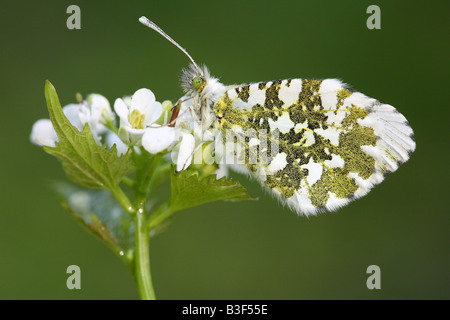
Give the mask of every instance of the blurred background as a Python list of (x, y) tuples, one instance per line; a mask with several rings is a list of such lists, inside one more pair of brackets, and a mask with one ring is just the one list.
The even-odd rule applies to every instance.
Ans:
[[(141, 87), (151, 88), (158, 100), (175, 99), (182, 95), (178, 80), (179, 70), (188, 64), (187, 58), (170, 43), (138, 22), (140, 15), (147, 15), (190, 52), (197, 62), (206, 64), (225, 85), (296, 77), (309, 78), (339, 78), (365, 94), (394, 106), (407, 117), (416, 134), (417, 149), (410, 160), (365, 197), (338, 211), (309, 218), (299, 217), (265, 194), (257, 184), (241, 176), (236, 176), (259, 201), (238, 203), (218, 202), (177, 213), (166, 232), (155, 237), (151, 243), (151, 267), (156, 292), (159, 299), (450, 299), (449, 207), (448, 79), (449, 70), (448, 21), (448, 2), (430, 0), (426, 2), (398, 1), (196, 1), (19, 1), (2, 0), (0, 6), (1, 138), (0, 159), (0, 299), (138, 299), (137, 289), (125, 265), (101, 242), (82, 228), (59, 204), (48, 182), (66, 178), (59, 162), (28, 141), (31, 127), (36, 119), (48, 117), (44, 96), (44, 80), (49, 79), (56, 88), (63, 105), (75, 102), (75, 92), (104, 94), (112, 104), (117, 97), (131, 94)], [(368, 30), (366, 7), (375, 3), (381, 8), (381, 30)], [(81, 8), (81, 30), (68, 30), (66, 9), (73, 3)], [(81, 290), (68, 290), (66, 268), (73, 264), (81, 267)], [(377, 264), (381, 269), (381, 290), (368, 290), (366, 268)]]

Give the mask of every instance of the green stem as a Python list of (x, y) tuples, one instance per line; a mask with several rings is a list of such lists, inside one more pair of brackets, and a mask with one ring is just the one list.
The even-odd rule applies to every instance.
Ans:
[(154, 174), (156, 169), (157, 169), (161, 159), (162, 158), (162, 154), (158, 154), (156, 155), (155, 155), (149, 167), (147, 167), (143, 173), (143, 178), (141, 182), (143, 188), (141, 190), (143, 193), (148, 195), (152, 192), (149, 189), (151, 182), (154, 178)]
[(130, 178), (126, 176), (124, 176), (121, 181), (122, 182), (127, 186), (131, 188), (133, 188), (134, 184), (134, 181)]
[(155, 300), (156, 298), (153, 287), (150, 270), (149, 236), (148, 229), (145, 222), (144, 211), (142, 205), (137, 212), (134, 219), (135, 221), (135, 269), (136, 280), (140, 297), (143, 300)]
[(169, 178), (170, 180), (170, 176), (171, 164), (167, 163), (163, 164), (162, 164), (157, 167), (156, 168), (153, 173), (148, 184), (146, 193), (148, 194), (148, 195), (152, 193), (155, 188), (162, 182), (168, 179)]
[(105, 126), (116, 134), (118, 134), (118, 130), (116, 126), (115, 126), (113, 121), (109, 121), (103, 125), (105, 125)]
[(152, 213), (148, 219), (147, 224), (148, 230), (150, 230), (154, 228), (160, 224), (175, 212), (177, 211), (177, 210), (170, 206), (169, 202), (165, 202), (156, 210)]
[(131, 215), (132, 215), (136, 212), (134, 207), (131, 202), (127, 196), (118, 185), (117, 185), (112, 188), (109, 189), (110, 191), (115, 197), (124, 210)]

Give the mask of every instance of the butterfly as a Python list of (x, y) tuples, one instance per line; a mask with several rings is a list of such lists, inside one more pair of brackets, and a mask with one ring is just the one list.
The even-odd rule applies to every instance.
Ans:
[[(189, 67), (182, 70), (181, 84), (187, 96), (191, 98), (194, 110), (206, 125), (206, 129), (215, 129), (217, 141), (223, 141), (215, 146), (224, 146), (223, 153), (241, 161), (232, 166), (240, 171), (249, 173), (283, 203), (299, 214), (312, 215), (325, 211), (333, 211), (366, 194), (389, 174), (397, 170), (401, 164), (408, 160), (415, 149), (414, 133), (406, 118), (392, 106), (381, 102), (354, 90), (348, 85), (337, 79), (304, 79), (296, 78), (227, 86), (212, 77), (207, 67), (199, 67), (185, 49), (177, 43), (154, 23), (142, 16), (140, 22), (158, 32), (185, 53), (191, 62)], [(226, 148), (230, 140), (229, 136), (236, 147)]]

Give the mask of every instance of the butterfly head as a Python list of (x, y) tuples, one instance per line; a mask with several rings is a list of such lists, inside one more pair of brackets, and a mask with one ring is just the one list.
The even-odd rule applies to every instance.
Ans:
[(182, 69), (180, 78), (181, 82), (181, 85), (184, 90), (186, 94), (193, 96), (197, 95), (201, 95), (205, 88), (207, 81), (210, 77), (209, 72), (206, 67), (200, 68), (193, 64), (190, 64), (188, 68)]
[(195, 90), (200, 93), (201, 92), (202, 92), (204, 88), (206, 83), (205, 79), (204, 79), (200, 76), (195, 76), (192, 81), (192, 84)]
[(187, 95), (195, 97), (197, 96), (201, 98), (205, 96), (212, 98), (220, 89), (223, 85), (215, 78), (211, 76), (209, 71), (206, 66), (199, 67), (191, 63), (188, 68), (182, 69), (181, 74), (181, 85)]

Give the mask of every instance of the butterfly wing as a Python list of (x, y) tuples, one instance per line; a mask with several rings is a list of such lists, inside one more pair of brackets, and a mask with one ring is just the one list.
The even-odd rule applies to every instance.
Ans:
[[(334, 210), (368, 193), (371, 188), (381, 182), (386, 175), (398, 169), (399, 165), (408, 160), (415, 147), (413, 132), (405, 117), (393, 107), (354, 91), (339, 80), (333, 79), (318, 80), (298, 79), (288, 79), (228, 87), (224, 95), (215, 102), (213, 109), (217, 119), (214, 124), (224, 138), (232, 134), (245, 153), (239, 166), (249, 172), (271, 190), (275, 195), (299, 214), (314, 214), (319, 211)], [(232, 149), (233, 156), (237, 155), (236, 150)], [(230, 143), (227, 138), (225, 146)]]

